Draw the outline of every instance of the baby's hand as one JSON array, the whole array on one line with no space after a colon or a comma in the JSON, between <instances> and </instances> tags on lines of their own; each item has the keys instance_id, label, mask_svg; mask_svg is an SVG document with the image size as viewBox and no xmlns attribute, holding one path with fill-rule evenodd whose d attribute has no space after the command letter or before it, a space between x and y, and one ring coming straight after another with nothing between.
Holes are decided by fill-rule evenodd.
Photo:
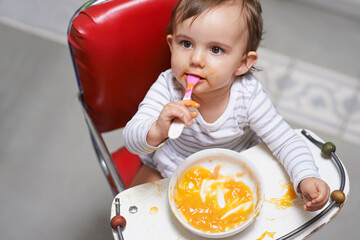
<instances>
[{"instance_id":1,"label":"baby's hand","mask_svg":"<svg viewBox=\"0 0 360 240\"><path fill-rule=\"evenodd\" d=\"M308 202L304 205L304 209L307 211L315 211L320 209L328 202L329 198L329 188L327 184L323 181L322 180L317 178L312 177L310 178L306 178L301 181L299 185L299 189L304 200Z\"/></svg>"},{"instance_id":2,"label":"baby's hand","mask_svg":"<svg viewBox=\"0 0 360 240\"><path fill-rule=\"evenodd\" d=\"M198 108L201 106L197 102L190 100L184 100L176 102L170 103L165 105L160 114L157 121L152 125L148 133L147 138L147 142L152 146L158 146L162 142L168 137L168 132L171 124L175 118L179 118L186 126L190 126L193 122L193 118L196 118L198 114L196 111L190 111L188 107Z\"/></svg>"}]
</instances>

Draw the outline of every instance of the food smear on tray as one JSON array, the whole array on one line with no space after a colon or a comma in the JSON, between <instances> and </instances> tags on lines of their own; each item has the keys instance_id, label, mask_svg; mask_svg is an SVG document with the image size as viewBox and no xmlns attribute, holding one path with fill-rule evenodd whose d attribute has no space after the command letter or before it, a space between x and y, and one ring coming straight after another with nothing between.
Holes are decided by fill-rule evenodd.
<instances>
[{"instance_id":1,"label":"food smear on tray","mask_svg":"<svg viewBox=\"0 0 360 240\"><path fill-rule=\"evenodd\" d=\"M286 208L294 206L294 205L298 199L299 200L297 195L294 190L292 183L289 182L289 183L282 184L282 191L285 191L285 194L280 198L272 198L269 200L264 200L271 203L275 205L277 209L285 210Z\"/></svg>"},{"instance_id":2,"label":"food smear on tray","mask_svg":"<svg viewBox=\"0 0 360 240\"><path fill-rule=\"evenodd\" d=\"M271 238L274 238L274 234L275 236L276 232L270 232L266 231L260 236L261 237L255 240L262 240L267 236Z\"/></svg>"},{"instance_id":3,"label":"food smear on tray","mask_svg":"<svg viewBox=\"0 0 360 240\"><path fill-rule=\"evenodd\" d=\"M217 165L212 171L201 166L195 166L186 171L177 181L175 189L174 200L177 207L190 225L199 230L212 233L223 232L233 229L241 225L251 217L255 207L255 199L251 190L240 178L245 174L241 173L234 175L224 175L220 173L221 165Z\"/></svg>"},{"instance_id":4,"label":"food smear on tray","mask_svg":"<svg viewBox=\"0 0 360 240\"><path fill-rule=\"evenodd\" d=\"M267 236L272 237L270 238L274 238L274 236L276 232L270 232L266 231L257 239L255 240L262 240Z\"/></svg>"},{"instance_id":5,"label":"food smear on tray","mask_svg":"<svg viewBox=\"0 0 360 240\"><path fill-rule=\"evenodd\" d=\"M149 212L150 214L151 215L155 215L158 211L158 209L155 205L154 207L151 207Z\"/></svg>"}]
</instances>

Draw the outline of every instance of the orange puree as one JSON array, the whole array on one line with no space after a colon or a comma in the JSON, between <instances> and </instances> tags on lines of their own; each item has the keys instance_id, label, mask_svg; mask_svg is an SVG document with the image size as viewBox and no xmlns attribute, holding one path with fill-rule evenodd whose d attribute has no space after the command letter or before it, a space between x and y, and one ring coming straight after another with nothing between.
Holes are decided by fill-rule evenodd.
<instances>
[{"instance_id":1,"label":"orange puree","mask_svg":"<svg viewBox=\"0 0 360 240\"><path fill-rule=\"evenodd\" d=\"M151 215L155 215L158 211L158 209L155 205L154 207L151 207L149 212Z\"/></svg>"},{"instance_id":2,"label":"orange puree","mask_svg":"<svg viewBox=\"0 0 360 240\"><path fill-rule=\"evenodd\" d=\"M188 223L195 228L209 233L223 232L234 228L240 225L248 219L254 210L254 197L249 187L242 181L235 180L233 176L220 174L221 165L217 165L213 172L201 166L192 167L181 176L177 182L174 198L176 205Z\"/></svg>"},{"instance_id":3,"label":"orange puree","mask_svg":"<svg viewBox=\"0 0 360 240\"><path fill-rule=\"evenodd\" d=\"M267 236L272 237L270 238L274 238L275 232L270 232L266 231L260 236L261 237L256 240L262 240Z\"/></svg>"},{"instance_id":4,"label":"orange puree","mask_svg":"<svg viewBox=\"0 0 360 240\"><path fill-rule=\"evenodd\" d=\"M287 190L283 197L281 198L273 198L267 201L274 204L275 204L278 209L282 209L283 210L294 205L295 200L298 198L295 192L291 183L282 184L283 190Z\"/></svg>"},{"instance_id":5,"label":"orange puree","mask_svg":"<svg viewBox=\"0 0 360 240\"><path fill-rule=\"evenodd\" d=\"M195 84L191 83L187 85L186 89L186 93L190 92L191 90L192 92L192 88L195 86L193 85Z\"/></svg>"}]
</instances>

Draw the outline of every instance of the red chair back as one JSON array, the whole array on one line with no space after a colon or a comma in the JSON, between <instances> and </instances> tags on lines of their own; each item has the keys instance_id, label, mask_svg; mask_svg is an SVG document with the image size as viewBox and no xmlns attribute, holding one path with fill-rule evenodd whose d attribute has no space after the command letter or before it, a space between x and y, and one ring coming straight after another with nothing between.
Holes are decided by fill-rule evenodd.
<instances>
[{"instance_id":1,"label":"red chair back","mask_svg":"<svg viewBox=\"0 0 360 240\"><path fill-rule=\"evenodd\" d=\"M135 113L139 104L152 84L157 78L160 73L170 67L170 53L166 41L165 29L169 22L172 9L178 0L112 0L89 8L80 12L78 16L73 20L69 30L68 39L77 75L80 91L85 102L88 113L101 133L109 131L123 127Z\"/></svg>"},{"instance_id":2,"label":"red chair back","mask_svg":"<svg viewBox=\"0 0 360 240\"><path fill-rule=\"evenodd\" d=\"M110 154L101 135L103 133L123 127L136 112L139 104L152 84L157 78L160 73L170 67L170 52L166 42L166 27L170 20L172 10L178 0L93 0L84 4L74 16L70 23L68 31L68 41L78 83L85 119L88 125L93 145L101 167L110 185L114 195L128 187L141 165L139 157L130 153L124 148Z\"/></svg>"}]
</instances>

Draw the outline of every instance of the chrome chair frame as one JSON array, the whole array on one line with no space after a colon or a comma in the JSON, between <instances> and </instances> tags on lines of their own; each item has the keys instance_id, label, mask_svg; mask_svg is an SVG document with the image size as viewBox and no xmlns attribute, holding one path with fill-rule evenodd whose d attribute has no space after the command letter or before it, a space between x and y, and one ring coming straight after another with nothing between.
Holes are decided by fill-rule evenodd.
<instances>
[{"instance_id":1,"label":"chrome chair frame","mask_svg":"<svg viewBox=\"0 0 360 240\"><path fill-rule=\"evenodd\" d=\"M116 167L109 151L101 134L98 130L94 122L89 115L87 111L87 105L83 98L83 94L82 89L76 69L76 65L73 60L73 63L77 80L79 89L78 99L81 104L82 111L84 115L85 120L87 124L91 139L92 143L94 149L100 165L109 183L112 188L111 189L114 196L126 189L126 187ZM90 0L81 6L75 13L72 17L68 26L67 34L69 34L72 24L73 20L77 17L80 12L93 6L102 3L107 2L112 0ZM70 54L72 55L71 45L69 43Z\"/></svg>"}]
</instances>

